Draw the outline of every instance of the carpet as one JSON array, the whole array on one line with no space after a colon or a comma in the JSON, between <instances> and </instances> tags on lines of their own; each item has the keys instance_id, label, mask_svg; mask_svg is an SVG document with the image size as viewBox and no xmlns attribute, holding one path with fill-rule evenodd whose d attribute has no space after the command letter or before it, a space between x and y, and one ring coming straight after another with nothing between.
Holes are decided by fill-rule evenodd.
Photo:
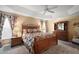
<instances>
[{"instance_id":1,"label":"carpet","mask_svg":"<svg viewBox=\"0 0 79 59\"><path fill-rule=\"evenodd\" d=\"M59 40L58 43L59 44L55 46L51 46L49 49L42 53L43 54L79 54L79 45L76 45L72 43L64 41ZM29 52L27 48L23 45L19 46L17 46L12 48L8 47L6 47L3 49L0 48L0 54L29 54Z\"/></svg>"},{"instance_id":2,"label":"carpet","mask_svg":"<svg viewBox=\"0 0 79 59\"><path fill-rule=\"evenodd\" d=\"M79 46L76 45L72 43L59 40L58 45L50 47L49 49L42 53L45 54L79 54Z\"/></svg>"},{"instance_id":3,"label":"carpet","mask_svg":"<svg viewBox=\"0 0 79 59\"><path fill-rule=\"evenodd\" d=\"M12 48L6 47L4 49L0 49L1 53L0 51L0 54L29 54L29 52L27 48L23 45L19 46L17 46Z\"/></svg>"}]
</instances>

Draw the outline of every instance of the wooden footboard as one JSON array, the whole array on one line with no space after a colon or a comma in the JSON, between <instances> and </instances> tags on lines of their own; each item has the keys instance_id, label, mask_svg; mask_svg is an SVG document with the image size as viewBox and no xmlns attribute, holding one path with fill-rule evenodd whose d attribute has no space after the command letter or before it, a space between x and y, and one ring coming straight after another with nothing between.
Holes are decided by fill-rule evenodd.
<instances>
[{"instance_id":1,"label":"wooden footboard","mask_svg":"<svg viewBox=\"0 0 79 59\"><path fill-rule=\"evenodd\" d=\"M43 38L41 37L37 37L35 38L34 47L34 53L38 53L36 54L41 53L48 49L50 46L57 45L57 41L59 40L55 39L57 38L53 36L51 37L47 37L47 36Z\"/></svg>"}]
</instances>

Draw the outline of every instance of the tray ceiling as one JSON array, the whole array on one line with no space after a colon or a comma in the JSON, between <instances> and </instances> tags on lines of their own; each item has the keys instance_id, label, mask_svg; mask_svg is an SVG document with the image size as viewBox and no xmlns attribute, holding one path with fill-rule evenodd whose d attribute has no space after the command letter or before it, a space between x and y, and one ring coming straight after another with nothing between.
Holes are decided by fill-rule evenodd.
<instances>
[{"instance_id":1,"label":"tray ceiling","mask_svg":"<svg viewBox=\"0 0 79 59\"><path fill-rule=\"evenodd\" d=\"M70 15L79 15L79 6L75 5L76 6L72 5L48 5L48 8L52 11L54 11L54 13L46 12L45 16L43 13L45 12L45 10L46 6L45 8L46 5L0 5L0 10L3 11L14 13L22 15L27 16L37 17L43 19L50 19L62 17L69 16ZM77 13L78 14L76 14L76 13Z\"/></svg>"}]
</instances>

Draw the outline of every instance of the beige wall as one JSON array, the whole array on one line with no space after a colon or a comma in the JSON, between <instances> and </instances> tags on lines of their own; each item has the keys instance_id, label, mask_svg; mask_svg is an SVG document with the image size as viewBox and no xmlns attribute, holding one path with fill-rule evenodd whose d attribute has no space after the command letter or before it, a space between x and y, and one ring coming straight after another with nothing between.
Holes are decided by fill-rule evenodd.
<instances>
[{"instance_id":1,"label":"beige wall","mask_svg":"<svg viewBox=\"0 0 79 59\"><path fill-rule=\"evenodd\" d=\"M69 27L68 25L69 29L69 38L70 40L74 37L72 36L75 36L75 26L73 24L78 22L79 24L79 17L77 17L73 18L73 19L69 21Z\"/></svg>"},{"instance_id":2,"label":"beige wall","mask_svg":"<svg viewBox=\"0 0 79 59\"><path fill-rule=\"evenodd\" d=\"M22 27L22 23L23 24L27 25L25 24L31 24L40 25L40 20L35 18L30 17L18 16L16 20L15 26L13 31L14 35L21 36Z\"/></svg>"}]
</instances>

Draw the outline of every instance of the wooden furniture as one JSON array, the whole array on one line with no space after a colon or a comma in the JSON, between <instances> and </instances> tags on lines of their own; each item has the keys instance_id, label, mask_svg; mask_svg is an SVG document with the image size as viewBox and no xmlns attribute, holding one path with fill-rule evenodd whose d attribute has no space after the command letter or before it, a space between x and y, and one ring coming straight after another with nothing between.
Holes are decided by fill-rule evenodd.
<instances>
[{"instance_id":1,"label":"wooden furniture","mask_svg":"<svg viewBox=\"0 0 79 59\"><path fill-rule=\"evenodd\" d=\"M63 22L58 22L54 24L54 29L56 33L58 39L68 41L68 21L61 21Z\"/></svg>"},{"instance_id":2,"label":"wooden furniture","mask_svg":"<svg viewBox=\"0 0 79 59\"><path fill-rule=\"evenodd\" d=\"M52 46L57 45L58 42L56 41L58 41L55 36L51 35L53 36L48 36L50 35L43 37L36 37L34 43L34 48L33 46L34 50L34 53L39 54L37 53L41 53L48 49L48 48Z\"/></svg>"},{"instance_id":3,"label":"wooden furniture","mask_svg":"<svg viewBox=\"0 0 79 59\"><path fill-rule=\"evenodd\" d=\"M11 41L11 47L12 47L23 44L23 42L22 37L17 37L19 38L12 38Z\"/></svg>"},{"instance_id":4,"label":"wooden furniture","mask_svg":"<svg viewBox=\"0 0 79 59\"><path fill-rule=\"evenodd\" d=\"M29 24L25 25L22 25L22 34L24 29L26 32L27 33L33 33L40 32L39 28L40 30L40 26L38 25Z\"/></svg>"}]
</instances>

